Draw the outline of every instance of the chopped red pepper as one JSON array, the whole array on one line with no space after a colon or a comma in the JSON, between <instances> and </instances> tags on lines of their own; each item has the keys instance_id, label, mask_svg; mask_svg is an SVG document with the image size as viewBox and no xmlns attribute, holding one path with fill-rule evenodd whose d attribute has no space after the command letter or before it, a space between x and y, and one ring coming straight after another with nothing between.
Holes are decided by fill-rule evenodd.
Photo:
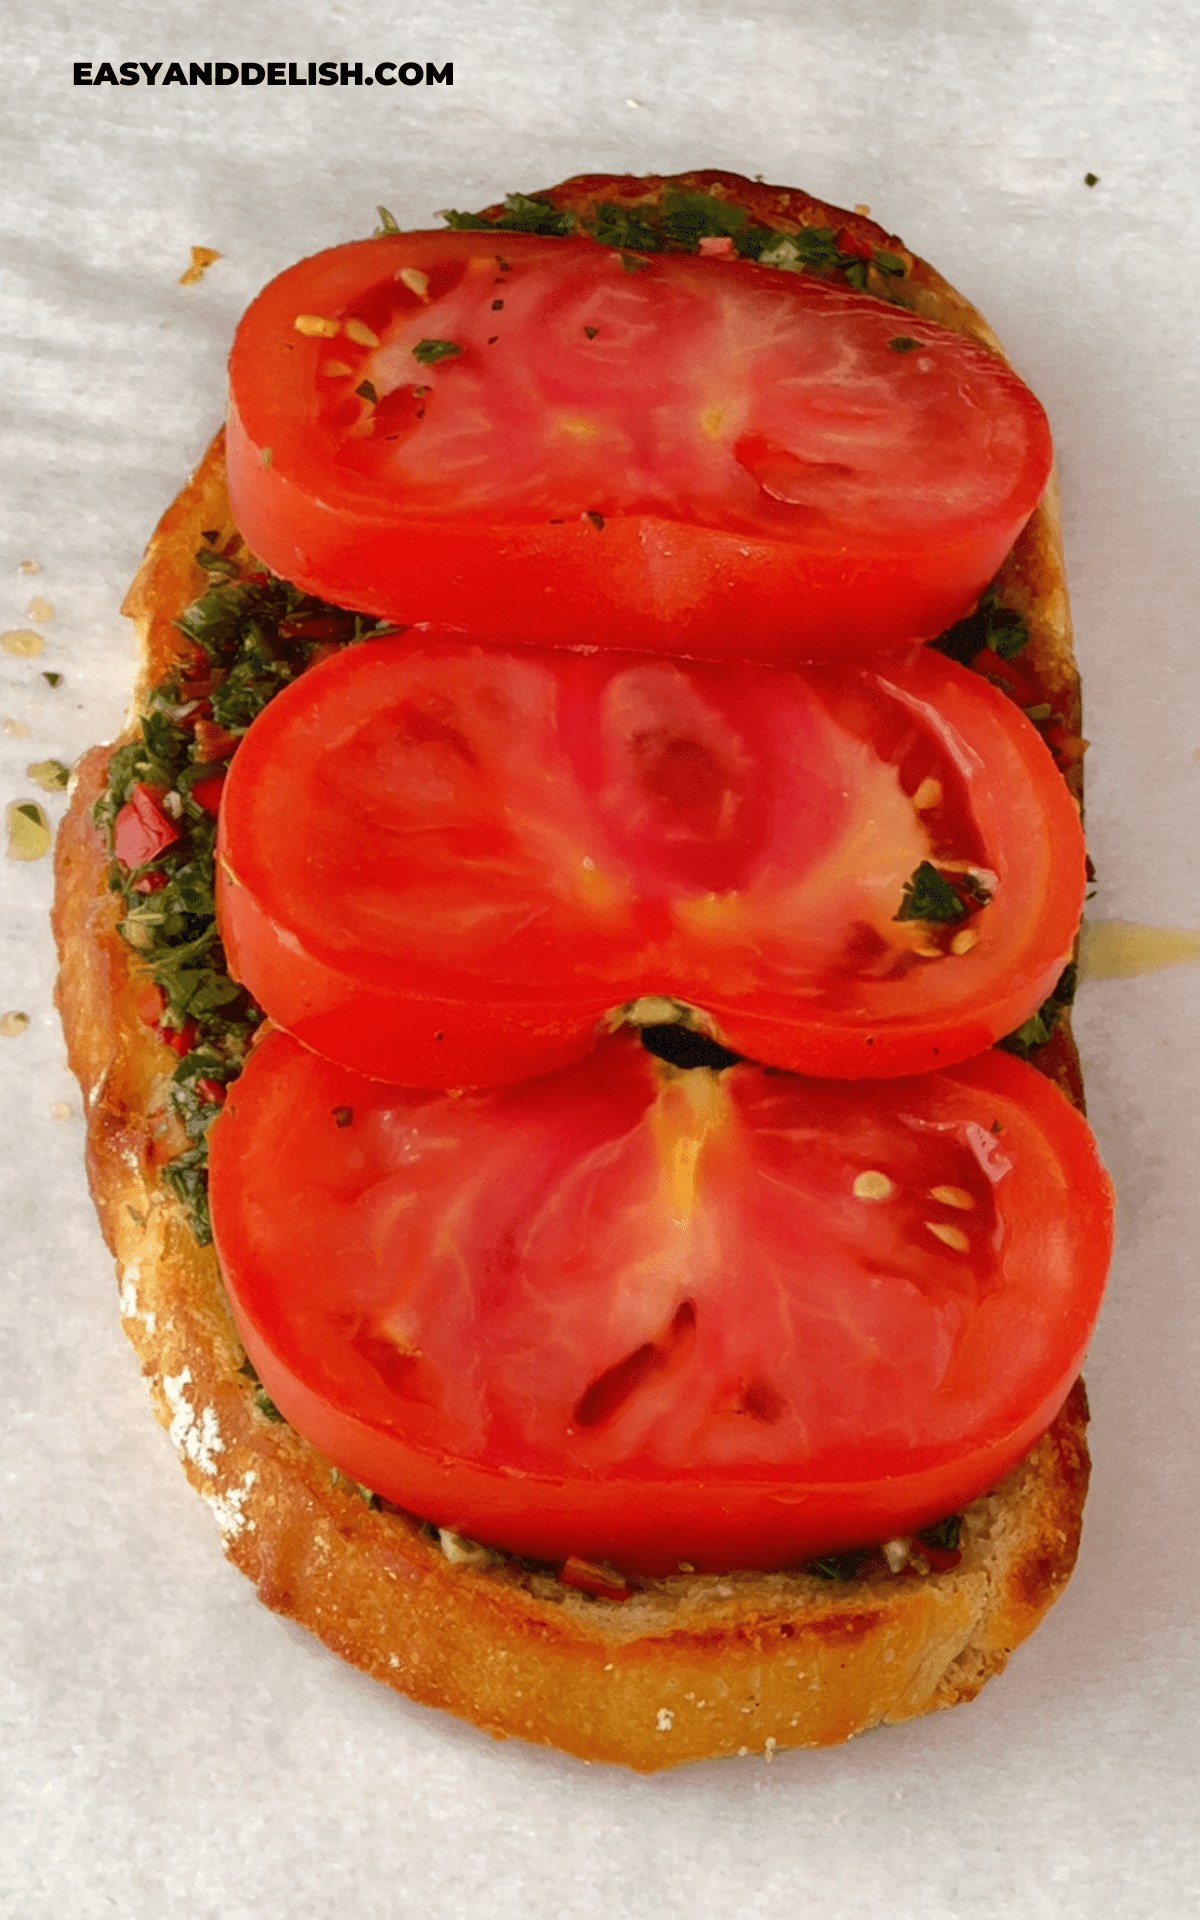
<instances>
[{"instance_id":1,"label":"chopped red pepper","mask_svg":"<svg viewBox=\"0 0 1200 1920\"><path fill-rule=\"evenodd\" d=\"M1043 736L1051 750L1058 765L1065 769L1079 762L1087 751L1089 742L1080 736L1069 734L1060 720L1056 717L1041 728Z\"/></svg>"},{"instance_id":2,"label":"chopped red pepper","mask_svg":"<svg viewBox=\"0 0 1200 1920\"><path fill-rule=\"evenodd\" d=\"M169 883L169 876L158 868L145 874L133 884L132 891L139 896L149 896L166 887Z\"/></svg>"},{"instance_id":3,"label":"chopped red pepper","mask_svg":"<svg viewBox=\"0 0 1200 1920\"><path fill-rule=\"evenodd\" d=\"M1044 688L1028 668L1014 658L1005 658L985 646L970 662L971 669L998 685L1023 709L1041 703L1045 698Z\"/></svg>"},{"instance_id":4,"label":"chopped red pepper","mask_svg":"<svg viewBox=\"0 0 1200 1920\"><path fill-rule=\"evenodd\" d=\"M226 1090L223 1084L208 1077L204 1077L197 1080L195 1084L196 1093L205 1103L219 1106L223 1104L226 1096Z\"/></svg>"},{"instance_id":5,"label":"chopped red pepper","mask_svg":"<svg viewBox=\"0 0 1200 1920\"><path fill-rule=\"evenodd\" d=\"M180 837L180 828L163 811L160 802L164 789L155 789L140 783L133 788L129 801L117 814L114 831L114 852L117 859L129 869L138 868L153 860Z\"/></svg>"},{"instance_id":6,"label":"chopped red pepper","mask_svg":"<svg viewBox=\"0 0 1200 1920\"><path fill-rule=\"evenodd\" d=\"M221 794L228 770L223 767L220 771L197 782L190 788L190 797L208 813L215 815L219 812Z\"/></svg>"},{"instance_id":7,"label":"chopped red pepper","mask_svg":"<svg viewBox=\"0 0 1200 1920\"><path fill-rule=\"evenodd\" d=\"M196 1022L189 1020L179 1029L160 1024L156 1030L160 1039L181 1057L189 1053L195 1044L199 1030Z\"/></svg>"},{"instance_id":8,"label":"chopped red pepper","mask_svg":"<svg viewBox=\"0 0 1200 1920\"><path fill-rule=\"evenodd\" d=\"M198 717L195 722L194 733L196 748L196 761L203 763L218 762L229 758L239 743L239 736L206 718Z\"/></svg>"},{"instance_id":9,"label":"chopped red pepper","mask_svg":"<svg viewBox=\"0 0 1200 1920\"><path fill-rule=\"evenodd\" d=\"M841 253L852 255L871 262L875 252L869 241L855 234L847 227L843 227L835 234L835 245Z\"/></svg>"},{"instance_id":10,"label":"chopped red pepper","mask_svg":"<svg viewBox=\"0 0 1200 1920\"><path fill-rule=\"evenodd\" d=\"M931 1544L918 1536L913 1544L914 1550L924 1556L934 1571L944 1571L956 1566L962 1561L962 1554L960 1550Z\"/></svg>"}]
</instances>

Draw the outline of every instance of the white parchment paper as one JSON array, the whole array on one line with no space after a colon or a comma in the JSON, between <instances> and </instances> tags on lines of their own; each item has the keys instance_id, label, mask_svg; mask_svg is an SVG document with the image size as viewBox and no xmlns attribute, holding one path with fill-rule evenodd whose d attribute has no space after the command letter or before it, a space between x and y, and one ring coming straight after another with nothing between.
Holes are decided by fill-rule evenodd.
<instances>
[{"instance_id":1,"label":"white parchment paper","mask_svg":"<svg viewBox=\"0 0 1200 1920\"><path fill-rule=\"evenodd\" d=\"M1 58L0 627L40 633L38 658L0 653L0 799L42 799L25 768L50 756L66 761L121 725L133 647L116 609L149 532L221 419L224 357L238 312L263 281L301 253L370 231L380 201L408 226L585 170L651 171L717 164L870 208L980 304L1049 410L1058 442L1086 709L1090 838L1099 876L1093 915L1187 927L1200 921L1196 818L1200 752L1196 181L1200 176L1194 9L1182 0L771 0L679 5L463 0L406 6L101 0L86 10L9 0ZM192 1920L390 1920L397 1915L746 1916L972 1919L1200 1913L1197 1797L1200 1555L1196 1476L1198 1153L1197 970L1086 987L1078 1011L1093 1120L1121 1197L1121 1242L1090 1364L1095 1475L1076 1581L1047 1624L973 1706L832 1751L702 1766L646 1780L488 1739L376 1688L256 1605L149 1414L82 1179L83 1122L52 1008L49 862L1 863L0 1011L28 1014L23 1032L0 1035L4 1484L0 1685L0 1913L18 1920L179 1915ZM453 87L74 87L73 61L375 61L453 62ZM198 286L178 285L194 243L222 254Z\"/></svg>"}]
</instances>

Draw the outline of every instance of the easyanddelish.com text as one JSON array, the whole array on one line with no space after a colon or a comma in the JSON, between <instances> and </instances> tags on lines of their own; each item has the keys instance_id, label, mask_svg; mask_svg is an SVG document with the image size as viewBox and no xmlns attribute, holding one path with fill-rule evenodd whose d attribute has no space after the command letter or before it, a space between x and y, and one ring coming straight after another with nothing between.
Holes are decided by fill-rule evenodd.
<instances>
[{"instance_id":1,"label":"easyanddelish.com text","mask_svg":"<svg viewBox=\"0 0 1200 1920\"><path fill-rule=\"evenodd\" d=\"M454 84L452 60L445 63L385 60L366 71L363 62L340 61L196 62L170 62L159 81L164 62L126 61L118 63L82 61L73 62L74 86L116 85L130 87L141 84L167 86L294 86L403 85L407 87Z\"/></svg>"}]
</instances>

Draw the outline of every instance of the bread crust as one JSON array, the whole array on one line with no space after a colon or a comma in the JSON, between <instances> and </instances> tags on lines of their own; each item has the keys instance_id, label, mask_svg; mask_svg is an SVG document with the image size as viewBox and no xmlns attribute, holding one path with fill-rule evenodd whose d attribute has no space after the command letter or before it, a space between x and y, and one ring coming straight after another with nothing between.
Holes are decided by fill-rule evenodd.
<instances>
[{"instance_id":1,"label":"bread crust","mask_svg":"<svg viewBox=\"0 0 1200 1920\"><path fill-rule=\"evenodd\" d=\"M503 1557L486 1564L453 1563L421 1520L369 1501L294 1431L262 1411L226 1301L214 1251L194 1242L178 1204L156 1179L155 1143L175 1056L138 1017L135 959L117 931L117 901L106 886L107 852L91 817L112 748L93 748L77 766L71 805L58 837L54 928L61 964L57 994L71 1064L85 1096L88 1180L118 1275L123 1323L188 1478L213 1510L227 1555L254 1583L264 1604L306 1626L334 1652L415 1700L459 1714L484 1730L647 1771L701 1758L833 1744L878 1724L901 1721L973 1698L1060 1594L1075 1564L1088 1471L1086 1398L1079 1382L1049 1432L997 1490L966 1511L959 1564L946 1572L889 1574L879 1561L845 1584L797 1571L645 1580L624 1603L591 1598ZM193 557L204 532L232 538L220 435L158 526L123 608L136 622L142 655L127 740L145 697L186 651L172 620L206 585ZM842 225L911 263L904 285L921 311L1000 350L985 322L936 274L870 221L796 193L710 172L641 181L581 175L549 196L579 211L603 197L637 205L673 184L735 195L763 225ZM1053 482L1000 576L1004 597L1030 624L1029 662L1074 734L1080 716ZM1037 1063L1078 1099L1078 1062L1064 1024Z\"/></svg>"}]
</instances>

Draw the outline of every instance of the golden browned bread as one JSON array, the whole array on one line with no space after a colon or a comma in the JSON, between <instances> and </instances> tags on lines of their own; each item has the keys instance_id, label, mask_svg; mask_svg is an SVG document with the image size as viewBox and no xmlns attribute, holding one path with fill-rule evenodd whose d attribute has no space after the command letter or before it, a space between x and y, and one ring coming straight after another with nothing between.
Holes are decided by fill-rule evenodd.
<instances>
[{"instance_id":1,"label":"golden browned bread","mask_svg":"<svg viewBox=\"0 0 1200 1920\"><path fill-rule=\"evenodd\" d=\"M520 1737L647 1771L694 1759L838 1742L879 1723L900 1721L972 1698L1061 1593L1075 1563L1088 1470L1085 1395L1078 1384L1049 1433L995 1491L966 1510L957 1565L940 1573L871 1559L856 1578L833 1582L804 1571L645 1579L623 1603L588 1596L504 1556L486 1554L367 1497L276 1416L247 1370L212 1250L195 1244L180 1207L158 1180L167 1084L177 1059L138 1016L136 958L117 932L118 903L106 887L107 854L91 815L112 749L96 748L79 763L71 809L59 835L54 926L61 959L58 995L71 1063L85 1094L90 1186L117 1266L123 1322L189 1479L211 1507L227 1553L269 1606L306 1626L334 1651L414 1699L461 1715L498 1737ZM131 729L142 701L187 649L172 620L206 585L193 557L204 533L232 541L220 438L159 525L126 603L143 645ZM996 345L983 320L937 276L872 224L794 192L698 173L669 182L579 178L548 196L579 211L603 199L640 205L672 184L739 196L756 220L788 232L801 225L844 226L905 258L904 298L929 316ZM1001 574L1002 597L1028 618L1030 664L1072 733L1078 734L1078 697L1053 486ZM1078 1067L1064 1022L1037 1064L1078 1096Z\"/></svg>"}]
</instances>

